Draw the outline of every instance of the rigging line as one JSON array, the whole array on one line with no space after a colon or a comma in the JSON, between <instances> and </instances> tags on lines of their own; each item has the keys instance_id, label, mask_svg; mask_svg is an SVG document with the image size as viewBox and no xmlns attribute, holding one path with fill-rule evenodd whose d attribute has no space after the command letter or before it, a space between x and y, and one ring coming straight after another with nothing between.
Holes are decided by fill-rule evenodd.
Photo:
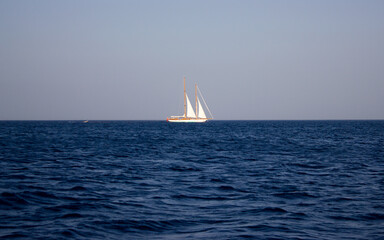
<instances>
[{"instance_id":1,"label":"rigging line","mask_svg":"<svg viewBox=\"0 0 384 240\"><path fill-rule=\"evenodd\" d=\"M213 118L214 118L209 108L206 103L204 98L198 86L197 85L198 92L199 90L200 95L202 98L206 107L210 114L213 120Z\"/></svg>"}]
</instances>

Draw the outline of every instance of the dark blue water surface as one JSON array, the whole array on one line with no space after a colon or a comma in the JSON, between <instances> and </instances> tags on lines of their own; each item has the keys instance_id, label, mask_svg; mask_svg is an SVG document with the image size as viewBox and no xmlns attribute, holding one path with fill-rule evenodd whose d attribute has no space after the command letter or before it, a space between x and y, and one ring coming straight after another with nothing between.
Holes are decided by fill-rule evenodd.
<instances>
[{"instance_id":1,"label":"dark blue water surface","mask_svg":"<svg viewBox=\"0 0 384 240\"><path fill-rule=\"evenodd\" d=\"M2 121L0 125L0 237L27 239L237 239L245 238L258 239L384 239L384 121L213 121L201 124L168 123L164 121L96 121L85 123L78 121Z\"/></svg>"}]
</instances>

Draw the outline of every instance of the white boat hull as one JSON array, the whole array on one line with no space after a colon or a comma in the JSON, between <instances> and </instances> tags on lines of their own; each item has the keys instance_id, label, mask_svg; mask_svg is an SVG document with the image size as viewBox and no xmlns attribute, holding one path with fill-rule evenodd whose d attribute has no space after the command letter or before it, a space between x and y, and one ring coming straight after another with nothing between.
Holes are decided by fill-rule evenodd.
<instances>
[{"instance_id":1,"label":"white boat hull","mask_svg":"<svg viewBox=\"0 0 384 240\"><path fill-rule=\"evenodd\" d=\"M186 123L190 122L199 123L205 122L209 119L167 119L168 122L181 122Z\"/></svg>"}]
</instances>

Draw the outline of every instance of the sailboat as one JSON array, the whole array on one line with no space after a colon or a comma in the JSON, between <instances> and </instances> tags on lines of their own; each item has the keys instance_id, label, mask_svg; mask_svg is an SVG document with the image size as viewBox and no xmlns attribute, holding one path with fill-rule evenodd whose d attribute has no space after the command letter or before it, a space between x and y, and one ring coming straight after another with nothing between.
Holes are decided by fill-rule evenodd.
<instances>
[{"instance_id":1,"label":"sailboat","mask_svg":"<svg viewBox=\"0 0 384 240\"><path fill-rule=\"evenodd\" d=\"M184 78L184 115L180 116L172 116L167 118L168 123L169 122L193 122L200 123L205 122L208 120L213 119L213 117L199 89L196 83L195 86L195 96L196 114L189 99L187 93L186 95L185 80L185 76ZM209 112L211 117L207 119L207 117L202 106L199 98L197 93L198 91L199 90L200 95L206 107Z\"/></svg>"}]
</instances>

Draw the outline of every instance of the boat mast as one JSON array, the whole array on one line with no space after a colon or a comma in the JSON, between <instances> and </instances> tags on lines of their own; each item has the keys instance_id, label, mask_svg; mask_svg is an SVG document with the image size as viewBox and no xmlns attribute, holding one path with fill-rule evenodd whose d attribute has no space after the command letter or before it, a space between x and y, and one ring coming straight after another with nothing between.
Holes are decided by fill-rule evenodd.
<instances>
[{"instance_id":1,"label":"boat mast","mask_svg":"<svg viewBox=\"0 0 384 240\"><path fill-rule=\"evenodd\" d=\"M185 80L185 76L184 78L184 117L186 117L186 95Z\"/></svg>"},{"instance_id":2,"label":"boat mast","mask_svg":"<svg viewBox=\"0 0 384 240\"><path fill-rule=\"evenodd\" d=\"M198 112L197 97L197 84L195 84L195 95L196 109L196 118L198 118Z\"/></svg>"}]
</instances>

